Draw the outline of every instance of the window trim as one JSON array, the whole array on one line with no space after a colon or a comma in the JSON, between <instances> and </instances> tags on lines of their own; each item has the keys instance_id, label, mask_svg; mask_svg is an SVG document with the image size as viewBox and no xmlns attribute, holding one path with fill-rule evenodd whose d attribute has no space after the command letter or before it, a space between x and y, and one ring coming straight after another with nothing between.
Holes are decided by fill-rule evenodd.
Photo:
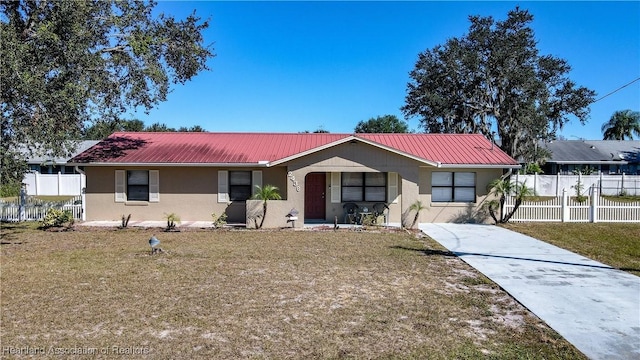
<instances>
[{"instance_id":1,"label":"window trim","mask_svg":"<svg viewBox=\"0 0 640 360\"><path fill-rule=\"evenodd\" d=\"M135 169L123 170L125 169L115 170L115 202L118 203L134 204L149 203L155 203L160 202L159 170ZM128 181L128 171L147 171L148 175L147 180L148 196L148 200L134 199L130 199L130 193ZM140 186L138 183L136 186Z\"/></svg>"},{"instance_id":2,"label":"window trim","mask_svg":"<svg viewBox=\"0 0 640 360\"><path fill-rule=\"evenodd\" d=\"M252 194L252 174L250 170L233 170L228 172L228 192L230 201L239 201L243 202L251 198ZM248 174L249 184L234 184L232 180L232 173L245 173L246 176ZM249 191L242 192L249 194L247 198L242 198L234 197L234 189L242 188Z\"/></svg>"},{"instance_id":3,"label":"window trim","mask_svg":"<svg viewBox=\"0 0 640 360\"><path fill-rule=\"evenodd\" d=\"M388 173L384 172L342 172L340 178L340 194L342 202L386 202L388 198L389 192L388 188L389 184ZM345 178L344 174L360 174L360 177L362 185L344 185ZM379 199L372 200L367 198L367 188L382 188L384 192L383 196ZM367 174L379 174L384 182L384 185L367 185ZM360 187L360 195L359 199L345 199L345 189L356 189Z\"/></svg>"},{"instance_id":4,"label":"window trim","mask_svg":"<svg viewBox=\"0 0 640 360\"><path fill-rule=\"evenodd\" d=\"M431 194L431 201L434 203L476 203L477 191L476 192L477 184L477 172L463 172L461 171L457 172L453 171L449 172L439 171L435 171L431 173L431 185L432 189ZM451 181L450 185L433 185L433 177L435 173L447 174L451 174ZM473 189L473 200L469 201L463 200L457 200L455 196L456 194L456 189ZM473 185L456 185L456 174L473 174ZM450 201L446 200L434 200L434 189L450 189Z\"/></svg>"},{"instance_id":5,"label":"window trim","mask_svg":"<svg viewBox=\"0 0 640 360\"><path fill-rule=\"evenodd\" d=\"M134 170L126 170L126 195L128 201L144 201L149 202L150 198L150 175L149 170L143 170L138 169ZM130 174L133 172L146 172L146 184L130 184ZM137 187L141 189L146 189L146 191L140 191L139 194L146 194L146 197L134 198L131 197L131 187Z\"/></svg>"}]
</instances>

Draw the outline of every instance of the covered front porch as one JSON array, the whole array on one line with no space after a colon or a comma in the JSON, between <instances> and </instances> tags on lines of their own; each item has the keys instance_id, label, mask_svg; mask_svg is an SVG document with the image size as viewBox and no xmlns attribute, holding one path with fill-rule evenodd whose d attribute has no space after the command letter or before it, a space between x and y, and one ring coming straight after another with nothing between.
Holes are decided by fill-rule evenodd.
<instances>
[{"instance_id":1,"label":"covered front porch","mask_svg":"<svg viewBox=\"0 0 640 360\"><path fill-rule=\"evenodd\" d=\"M305 175L304 186L304 222L311 224L324 224L361 225L365 224L388 225L390 221L392 207L398 207L398 174L394 172L353 172L342 171L344 172L310 172Z\"/></svg>"}]
</instances>

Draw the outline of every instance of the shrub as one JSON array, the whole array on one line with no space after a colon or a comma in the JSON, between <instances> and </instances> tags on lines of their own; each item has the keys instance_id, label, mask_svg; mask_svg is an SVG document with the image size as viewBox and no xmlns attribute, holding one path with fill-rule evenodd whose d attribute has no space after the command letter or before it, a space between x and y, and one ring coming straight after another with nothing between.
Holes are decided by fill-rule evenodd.
<instances>
[{"instance_id":1,"label":"shrub","mask_svg":"<svg viewBox=\"0 0 640 360\"><path fill-rule=\"evenodd\" d=\"M227 224L226 219L227 219L227 215L228 214L224 213L219 216L218 216L214 213L212 213L213 223L214 228L218 229L223 227Z\"/></svg>"},{"instance_id":2,"label":"shrub","mask_svg":"<svg viewBox=\"0 0 640 360\"><path fill-rule=\"evenodd\" d=\"M125 217L124 213L122 216L122 219L121 228L127 228L131 217L131 214L127 214L129 215Z\"/></svg>"},{"instance_id":3,"label":"shrub","mask_svg":"<svg viewBox=\"0 0 640 360\"><path fill-rule=\"evenodd\" d=\"M166 230L169 231L175 230L176 226L176 225L180 223L180 218L177 214L173 213L169 214L165 214L165 217L167 221L167 226Z\"/></svg>"},{"instance_id":4,"label":"shrub","mask_svg":"<svg viewBox=\"0 0 640 360\"><path fill-rule=\"evenodd\" d=\"M2 198L9 197L13 197L20 196L21 183L17 183L1 184L0 187L0 197Z\"/></svg>"},{"instance_id":5,"label":"shrub","mask_svg":"<svg viewBox=\"0 0 640 360\"><path fill-rule=\"evenodd\" d=\"M67 210L62 210L53 208L48 210L44 218L41 222L41 227L44 229L55 227L69 227L74 224L74 220L71 212Z\"/></svg>"}]
</instances>

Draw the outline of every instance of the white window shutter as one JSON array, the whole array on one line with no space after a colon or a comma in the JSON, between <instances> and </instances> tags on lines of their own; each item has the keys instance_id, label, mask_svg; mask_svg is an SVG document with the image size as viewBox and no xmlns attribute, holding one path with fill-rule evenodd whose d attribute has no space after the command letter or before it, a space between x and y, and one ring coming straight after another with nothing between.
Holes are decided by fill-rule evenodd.
<instances>
[{"instance_id":1,"label":"white window shutter","mask_svg":"<svg viewBox=\"0 0 640 360\"><path fill-rule=\"evenodd\" d=\"M126 202L126 172L123 170L115 170L115 202Z\"/></svg>"},{"instance_id":2,"label":"white window shutter","mask_svg":"<svg viewBox=\"0 0 640 360\"><path fill-rule=\"evenodd\" d=\"M388 175L388 203L398 203L398 173L394 172L389 172Z\"/></svg>"},{"instance_id":3,"label":"white window shutter","mask_svg":"<svg viewBox=\"0 0 640 360\"><path fill-rule=\"evenodd\" d=\"M218 171L218 202L221 203L227 203L229 200L228 187L228 171L227 171L222 170Z\"/></svg>"},{"instance_id":4,"label":"white window shutter","mask_svg":"<svg viewBox=\"0 0 640 360\"><path fill-rule=\"evenodd\" d=\"M341 173L337 172L332 172L331 175L331 203L340 203L341 201Z\"/></svg>"},{"instance_id":5,"label":"white window shutter","mask_svg":"<svg viewBox=\"0 0 640 360\"><path fill-rule=\"evenodd\" d=\"M252 195L256 195L254 194L258 191L257 190L256 186L261 187L262 187L262 171L252 171Z\"/></svg>"},{"instance_id":6,"label":"white window shutter","mask_svg":"<svg viewBox=\"0 0 640 360\"><path fill-rule=\"evenodd\" d=\"M158 202L160 201L159 196L159 170L149 170L149 202Z\"/></svg>"}]
</instances>

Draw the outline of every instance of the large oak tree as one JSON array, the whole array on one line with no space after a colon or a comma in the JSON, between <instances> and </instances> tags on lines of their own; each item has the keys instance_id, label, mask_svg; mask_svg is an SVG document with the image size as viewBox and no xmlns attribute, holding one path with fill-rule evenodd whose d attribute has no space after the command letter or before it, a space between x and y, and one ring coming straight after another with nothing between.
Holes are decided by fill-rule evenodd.
<instances>
[{"instance_id":1,"label":"large oak tree","mask_svg":"<svg viewBox=\"0 0 640 360\"><path fill-rule=\"evenodd\" d=\"M590 103L594 100L595 92L584 87L578 86L567 77L571 67L565 60L549 55L540 55L531 25L533 17L529 12L515 7L504 21L496 21L491 17L471 16L469 33L461 37L449 39L446 43L420 53L415 67L411 72L403 112L406 117L418 117L427 133L481 133L488 137L493 137L493 132L497 131L503 151L514 157L526 156L537 140L553 139L557 131L573 117L583 123L587 121Z\"/></svg>"},{"instance_id":2,"label":"large oak tree","mask_svg":"<svg viewBox=\"0 0 640 360\"><path fill-rule=\"evenodd\" d=\"M354 129L355 133L409 133L408 125L403 121L399 119L394 115L385 115L372 118L366 121L360 121Z\"/></svg>"},{"instance_id":3,"label":"large oak tree","mask_svg":"<svg viewBox=\"0 0 640 360\"><path fill-rule=\"evenodd\" d=\"M154 15L152 11L156 4L152 1L113 0L61 1L24 0L0 2L0 67L2 183L12 180L22 181L22 174L4 172L18 167L9 165L20 161L19 147L63 157L72 144L68 140L80 138L83 128L93 121L116 121L127 109L143 109L147 111L159 103L166 100L171 84L183 84L200 72L207 69L207 61L214 56L212 47L204 43L202 32L208 27L208 21L203 21L194 13L182 20L164 14Z\"/></svg>"}]
</instances>

